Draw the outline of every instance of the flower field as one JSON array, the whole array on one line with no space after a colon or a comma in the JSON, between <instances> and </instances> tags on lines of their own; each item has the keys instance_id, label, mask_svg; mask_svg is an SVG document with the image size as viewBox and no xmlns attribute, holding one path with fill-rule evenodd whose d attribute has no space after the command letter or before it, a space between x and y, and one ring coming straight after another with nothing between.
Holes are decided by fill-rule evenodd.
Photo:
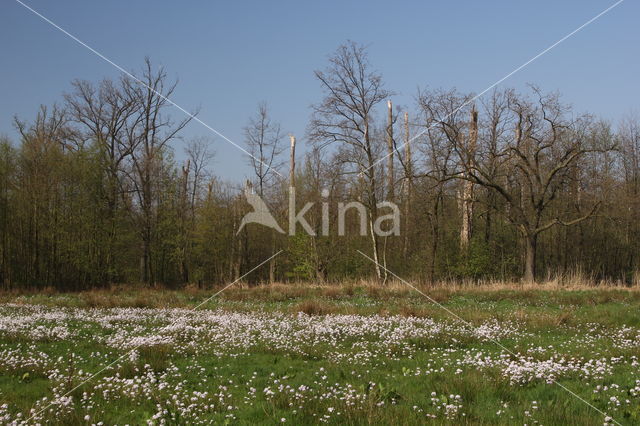
<instances>
[{"instance_id":1,"label":"flower field","mask_svg":"<svg viewBox=\"0 0 640 426\"><path fill-rule=\"evenodd\" d=\"M143 424L423 424L640 424L640 293L626 290L531 290L522 297L509 290L438 293L444 306L465 320L457 319L419 294L397 290L298 288L282 286L274 289L234 289L194 310L208 296L206 291L149 293L144 296L115 293L42 296L3 296L0 306L0 424L126 425Z\"/></svg>"}]
</instances>

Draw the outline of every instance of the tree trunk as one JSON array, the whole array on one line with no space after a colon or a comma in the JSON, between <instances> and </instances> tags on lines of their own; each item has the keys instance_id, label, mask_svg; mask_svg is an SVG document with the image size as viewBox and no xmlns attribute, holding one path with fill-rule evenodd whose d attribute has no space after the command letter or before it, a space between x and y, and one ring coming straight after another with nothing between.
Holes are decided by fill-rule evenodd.
<instances>
[{"instance_id":1,"label":"tree trunk","mask_svg":"<svg viewBox=\"0 0 640 426\"><path fill-rule=\"evenodd\" d=\"M442 188L440 188L438 193L435 198L435 202L433 208L433 212L430 216L431 230L431 243L430 247L431 251L431 256L429 264L429 284L434 284L436 273L436 262L438 251L440 233L439 231L440 227L439 223L440 217L440 207L442 200Z\"/></svg>"},{"instance_id":2,"label":"tree trunk","mask_svg":"<svg viewBox=\"0 0 640 426\"><path fill-rule=\"evenodd\" d=\"M537 235L524 235L525 253L525 257L524 272L523 281L526 283L534 283L535 281L536 254L537 248Z\"/></svg>"},{"instance_id":3,"label":"tree trunk","mask_svg":"<svg viewBox=\"0 0 640 426\"><path fill-rule=\"evenodd\" d=\"M143 245L142 268L142 282L148 284L150 281L150 246L147 236L143 240Z\"/></svg>"},{"instance_id":4,"label":"tree trunk","mask_svg":"<svg viewBox=\"0 0 640 426\"><path fill-rule=\"evenodd\" d=\"M462 199L460 205L462 213L462 220L460 232L460 247L461 251L465 256L468 251L472 230L472 225L473 205L472 194L473 190L472 183L468 181L463 181L463 188L461 196Z\"/></svg>"},{"instance_id":5,"label":"tree trunk","mask_svg":"<svg viewBox=\"0 0 640 426\"><path fill-rule=\"evenodd\" d=\"M188 283L190 278L189 275L189 264L188 260L189 254L189 246L190 234L187 223L188 223L188 215L189 203L188 199L189 185L190 160L188 159L185 166L183 166L183 171L182 182L183 186L181 195L182 199L180 217L180 224L182 235L181 271L182 279L183 283Z\"/></svg>"},{"instance_id":6,"label":"tree trunk","mask_svg":"<svg viewBox=\"0 0 640 426\"><path fill-rule=\"evenodd\" d=\"M369 199L369 231L371 236L375 270L377 279L380 280L383 276L383 272L380 266L380 251L378 239L374 229L374 224L377 219L377 201L375 193L375 179L373 176L373 170L370 168L371 178L370 176Z\"/></svg>"},{"instance_id":7,"label":"tree trunk","mask_svg":"<svg viewBox=\"0 0 640 426\"><path fill-rule=\"evenodd\" d=\"M374 231L374 224L377 219L377 208L376 185L373 154L371 151L371 144L369 138L369 132L368 123L365 123L364 135L365 145L369 148L366 152L368 164L368 169L366 169L364 175L366 175L368 182L368 200L367 200L369 211L369 231L371 236L375 271L377 279L381 280L384 275L380 266L380 255L378 238Z\"/></svg>"},{"instance_id":8,"label":"tree trunk","mask_svg":"<svg viewBox=\"0 0 640 426\"><path fill-rule=\"evenodd\" d=\"M405 225L403 231L404 235L403 256L406 260L409 252L409 245L410 243L408 230L411 223L410 219L412 188L412 166L411 151L408 114L405 110L404 118L405 134L405 143L404 147L405 151L405 166L404 195L404 221Z\"/></svg>"},{"instance_id":9,"label":"tree trunk","mask_svg":"<svg viewBox=\"0 0 640 426\"><path fill-rule=\"evenodd\" d=\"M485 216L485 221L484 240L487 245L490 243L492 234L493 219L492 214L492 209L495 204L493 198L493 194L491 191L487 204L488 205Z\"/></svg>"},{"instance_id":10,"label":"tree trunk","mask_svg":"<svg viewBox=\"0 0 640 426\"><path fill-rule=\"evenodd\" d=\"M473 183L468 180L463 181L461 206L462 214L462 221L460 233L460 248L463 254L467 253L472 234L472 226L474 202L473 201ZM477 142L478 130L478 114L473 106L471 113L471 118L468 141L467 142L467 167L471 167L474 159Z\"/></svg>"},{"instance_id":11,"label":"tree trunk","mask_svg":"<svg viewBox=\"0 0 640 426\"><path fill-rule=\"evenodd\" d=\"M275 274L276 270L276 268L275 257L270 260L269 265L269 282L273 284L276 280ZM272 255L275 255L276 251L276 235L275 230L271 229L271 247Z\"/></svg>"},{"instance_id":12,"label":"tree trunk","mask_svg":"<svg viewBox=\"0 0 640 426\"><path fill-rule=\"evenodd\" d=\"M382 279L383 275L380 265L380 251L378 239L374 229L374 224L377 218L377 202L375 192L375 178L370 175L369 188L369 198L368 202L369 212L368 218L369 224L369 230L371 238L375 272L378 280ZM372 170L368 171L373 174Z\"/></svg>"},{"instance_id":13,"label":"tree trunk","mask_svg":"<svg viewBox=\"0 0 640 426\"><path fill-rule=\"evenodd\" d=\"M380 255L379 244L377 236L374 231L374 227L373 226L374 222L373 213L369 215L369 225L372 243L375 270L377 279L381 280L383 276L381 267L380 266Z\"/></svg>"}]
</instances>

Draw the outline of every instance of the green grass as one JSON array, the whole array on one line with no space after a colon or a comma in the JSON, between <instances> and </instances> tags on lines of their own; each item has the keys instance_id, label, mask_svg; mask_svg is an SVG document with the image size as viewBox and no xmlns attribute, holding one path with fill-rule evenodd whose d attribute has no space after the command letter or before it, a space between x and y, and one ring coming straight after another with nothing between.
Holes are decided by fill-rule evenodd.
<instances>
[{"instance_id":1,"label":"green grass","mask_svg":"<svg viewBox=\"0 0 640 426\"><path fill-rule=\"evenodd\" d=\"M640 292L622 289L425 289L428 295L475 327L497 322L501 330L513 325L515 332L489 339L479 338L444 310L417 293L399 287L377 288L371 286L311 287L277 285L257 288L230 289L200 308L218 312L245 313L234 320L251 322L254 314L274 319L274 337L268 337L269 326L217 323L207 317L192 318L180 310L181 325L177 332L163 328L173 323L172 311L141 311L140 308L193 308L214 292L205 290L170 291L166 290L112 291L71 294L0 294L0 352L0 405L8 404L0 413L0 424L19 415L28 419L30 409L45 410L29 423L62 424L145 424L160 410L168 424L273 424L282 422L300 424L488 424L603 425L606 413L622 424L640 423L639 370L634 357L640 356ZM530 357L533 362L553 359L606 360L606 373L590 375L574 370L558 374L557 383L546 383L543 377L513 384L503 367L478 367L461 361L480 352L497 359L504 349ZM348 326L320 320L344 314L373 318L380 324L405 318L432 319L450 331L427 336L382 337L375 332L350 333ZM147 343L137 348L133 359L126 348L109 342L122 335L125 339L148 335L171 337L167 343ZM80 384L67 408L50 407L41 399L64 395ZM287 318L295 319L303 312L303 321L287 331ZM236 330L237 334L218 340L218 329ZM88 377L117 360L113 366L81 386ZM33 322L22 328L15 325L24 317ZM558 382L588 402L593 408L560 386ZM101 315L112 315L111 322L100 323ZM393 325L379 328L393 336ZM305 335L295 335L306 322ZM611 396L622 401L619 407L611 402ZM67 338L56 333L71 332ZM38 326L48 332L35 332Z\"/></svg>"}]
</instances>

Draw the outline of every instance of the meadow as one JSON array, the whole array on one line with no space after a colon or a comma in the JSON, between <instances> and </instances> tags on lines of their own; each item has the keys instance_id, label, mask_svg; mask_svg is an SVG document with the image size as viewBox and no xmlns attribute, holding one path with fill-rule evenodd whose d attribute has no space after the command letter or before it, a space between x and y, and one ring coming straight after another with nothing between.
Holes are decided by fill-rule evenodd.
<instances>
[{"instance_id":1,"label":"meadow","mask_svg":"<svg viewBox=\"0 0 640 426\"><path fill-rule=\"evenodd\" d=\"M257 424L498 424L591 425L640 423L640 292L638 288L561 286L550 284L523 287L515 285L420 287L428 298L398 282L384 286L356 283L337 286L270 285L230 288L203 304L217 289L119 289L63 294L52 292L0 294L0 424L98 425Z\"/></svg>"}]
</instances>

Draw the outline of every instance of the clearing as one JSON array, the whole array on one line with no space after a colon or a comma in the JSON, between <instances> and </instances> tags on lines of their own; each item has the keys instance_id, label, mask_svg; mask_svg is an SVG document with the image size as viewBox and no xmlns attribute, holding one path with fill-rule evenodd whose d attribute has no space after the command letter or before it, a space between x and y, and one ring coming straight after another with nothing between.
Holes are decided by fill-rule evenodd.
<instances>
[{"instance_id":1,"label":"clearing","mask_svg":"<svg viewBox=\"0 0 640 426\"><path fill-rule=\"evenodd\" d=\"M339 286L270 285L251 288L231 288L197 309L192 309L216 292L194 289L179 291L142 289L66 294L0 294L0 423L5 424L271 424L278 423L307 424L545 424L638 424L640 420L640 290L613 288L504 287L423 289L428 295L466 321L459 320L415 291L399 284L382 287L355 284Z\"/></svg>"}]
</instances>

